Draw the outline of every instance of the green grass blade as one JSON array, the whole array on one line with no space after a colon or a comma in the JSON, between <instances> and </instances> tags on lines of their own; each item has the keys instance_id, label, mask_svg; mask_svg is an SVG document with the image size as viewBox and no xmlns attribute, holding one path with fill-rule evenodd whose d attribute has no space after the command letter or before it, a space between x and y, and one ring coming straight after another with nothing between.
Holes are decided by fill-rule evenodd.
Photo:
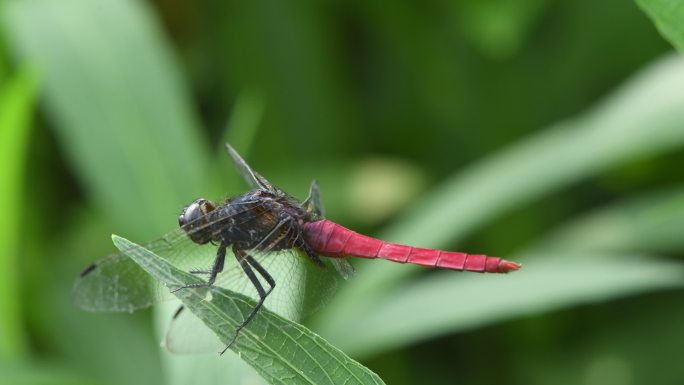
<instances>
[{"instance_id":1,"label":"green grass blade","mask_svg":"<svg viewBox=\"0 0 684 385\"><path fill-rule=\"evenodd\" d=\"M0 83L5 81L7 76L9 72L9 65L7 55L7 50L4 33L0 29ZM0 19L2 10L0 8Z\"/></svg>"},{"instance_id":2,"label":"green grass blade","mask_svg":"<svg viewBox=\"0 0 684 385\"><path fill-rule=\"evenodd\" d=\"M227 190L232 194L240 194L245 191L246 185L232 163L226 152L224 144L229 143L240 153L243 158L249 159L249 154L263 117L265 106L265 101L261 95L254 90L246 90L239 95L232 109L230 117L227 123L220 142L215 147L217 162L212 174L214 176L212 180L213 191L217 194L225 194Z\"/></svg>"},{"instance_id":3,"label":"green grass blade","mask_svg":"<svg viewBox=\"0 0 684 385\"><path fill-rule=\"evenodd\" d=\"M263 308L240 336L232 349L271 384L383 384L379 377L303 326L285 319ZM247 315L254 305L254 301L247 297L213 286L210 291L193 289L176 291L175 295L225 343L232 338L233 330ZM113 240L118 249L125 253L155 278L171 289L177 288L185 284L202 282L199 278L176 269L162 258L137 245L114 235Z\"/></svg>"},{"instance_id":4,"label":"green grass blade","mask_svg":"<svg viewBox=\"0 0 684 385\"><path fill-rule=\"evenodd\" d=\"M637 0L636 2L653 21L660 32L669 42L681 52L684 52L684 1L678 0Z\"/></svg>"},{"instance_id":5,"label":"green grass blade","mask_svg":"<svg viewBox=\"0 0 684 385\"><path fill-rule=\"evenodd\" d=\"M56 365L42 362L30 362L19 365L5 366L0 365L0 384L25 385L41 384L42 385L103 385L98 381L86 378L80 373L75 372L72 368L60 367L56 367Z\"/></svg>"},{"instance_id":6,"label":"green grass blade","mask_svg":"<svg viewBox=\"0 0 684 385\"><path fill-rule=\"evenodd\" d=\"M559 250L578 252L582 251L620 253L632 253L647 250L651 252L670 252L682 250L684 243L681 230L684 226L684 188L680 187L674 189L647 194L594 212L574 220L553 231L531 247L517 254L522 255L541 255Z\"/></svg>"},{"instance_id":7,"label":"green grass blade","mask_svg":"<svg viewBox=\"0 0 684 385\"><path fill-rule=\"evenodd\" d=\"M41 0L4 2L2 15L9 45L15 56L26 59L39 69L45 81L44 101L62 148L87 195L115 227L126 229L127 234L144 239L154 237L173 228L181 206L198 197L206 186L204 178L208 170L208 147L199 137L199 125L168 42L164 38L160 24L149 11L147 3L129 0L107 0L103 1L71 0L59 3ZM119 363L118 351L101 350L94 366L107 362ZM159 364L153 359L145 364L149 371L137 374L137 378L160 377L154 372ZM99 257L83 255L83 264ZM139 332L150 332L141 322Z\"/></svg>"},{"instance_id":8,"label":"green grass blade","mask_svg":"<svg viewBox=\"0 0 684 385\"><path fill-rule=\"evenodd\" d=\"M220 146L221 156L223 157L225 153L225 149L222 143L229 142L245 158L247 158L257 133L263 117L265 108L265 101L262 95L255 90L246 90L239 94L227 125L222 137L222 142Z\"/></svg>"},{"instance_id":9,"label":"green grass blade","mask_svg":"<svg viewBox=\"0 0 684 385\"><path fill-rule=\"evenodd\" d=\"M518 205L628 161L667 151L684 145L684 74L684 57L669 56L652 65L608 99L584 115L556 125L535 136L502 151L454 176L394 225L381 234L386 238L430 245L445 245L463 237L492 218Z\"/></svg>"},{"instance_id":10,"label":"green grass blade","mask_svg":"<svg viewBox=\"0 0 684 385\"><path fill-rule=\"evenodd\" d=\"M322 332L338 346L356 357L364 357L440 335L482 326L506 319L559 309L579 304L600 302L630 294L667 288L681 287L684 283L684 264L655 260L651 258L637 258L626 255L619 256L578 254L548 257L529 260L521 271L507 276L487 275L462 275L451 272L442 272L433 277L407 285L400 294L389 297L363 317L363 326L349 333L349 325L338 323L330 325Z\"/></svg>"},{"instance_id":11,"label":"green grass blade","mask_svg":"<svg viewBox=\"0 0 684 385\"><path fill-rule=\"evenodd\" d=\"M437 335L485 325L532 312L548 311L584 302L607 299L678 285L684 268L681 264L653 260L635 259L624 256L609 256L618 253L635 253L644 250L679 250L684 244L680 229L684 227L684 189L676 189L655 193L599 210L576 220L554 231L540 242L515 255L538 256L526 259L522 271L506 276L457 276L447 273L405 286L400 296L389 296L379 305L366 314L363 334L339 339L338 346L353 354L364 355L376 353L383 348L394 348ZM336 343L345 327L341 324L326 325L333 330L323 329L322 333ZM430 311L428 307L439 301L450 303L449 296L460 298L458 307L434 306ZM573 253L579 257L569 261L550 257L559 254L562 250L563 254ZM399 310L415 316L397 318ZM535 297L531 287L537 287L539 297ZM550 285L555 279L562 285ZM664 272L663 278L659 278L658 271ZM513 298L509 298L507 293L515 293Z\"/></svg>"},{"instance_id":12,"label":"green grass blade","mask_svg":"<svg viewBox=\"0 0 684 385\"><path fill-rule=\"evenodd\" d=\"M73 167L89 194L103 211L133 233L151 236L169 229L169 218L176 215L180 205L194 198L202 188L207 163L206 150L200 140L199 127L169 48L157 24L143 2L127 0L107 1L72 0L63 2L36 0L6 2L4 14L10 46L16 55L34 64L44 77L45 101L49 112L56 122L57 135Z\"/></svg>"},{"instance_id":13,"label":"green grass blade","mask_svg":"<svg viewBox=\"0 0 684 385\"><path fill-rule=\"evenodd\" d=\"M0 347L0 361L15 359L26 353L27 345L20 304L18 248L21 225L21 208L28 203L23 201L22 190L25 175L24 164L37 86L37 78L34 72L25 69L4 83L0 95L0 214L0 276Z\"/></svg>"},{"instance_id":14,"label":"green grass blade","mask_svg":"<svg viewBox=\"0 0 684 385\"><path fill-rule=\"evenodd\" d=\"M395 224L379 234L379 238L422 247L442 247L452 244L485 223L519 205L626 162L671 150L684 145L684 85L684 57L668 56L649 67L595 108L581 116L554 126L456 174L418 204ZM342 321L353 322L382 300L382 294L403 278L421 270L408 267L399 268L381 263L374 263L360 271L354 283L346 287L327 310L316 321L322 325Z\"/></svg>"}]
</instances>

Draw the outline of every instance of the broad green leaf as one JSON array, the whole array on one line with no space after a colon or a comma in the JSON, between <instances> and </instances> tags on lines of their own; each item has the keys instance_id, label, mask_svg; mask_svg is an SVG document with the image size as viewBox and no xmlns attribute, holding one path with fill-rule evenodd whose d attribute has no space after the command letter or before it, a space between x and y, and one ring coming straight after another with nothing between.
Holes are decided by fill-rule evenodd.
<instances>
[{"instance_id":1,"label":"broad green leaf","mask_svg":"<svg viewBox=\"0 0 684 385\"><path fill-rule=\"evenodd\" d=\"M236 354L227 353L221 356L216 353L217 349L202 349L196 354L173 354L161 348L161 355L165 368L166 385L183 385L191 383L224 385L240 384L263 385L267 382ZM175 301L166 301L156 306L155 313L156 334L159 341L164 341L167 337L167 330L174 314L178 310L179 304ZM207 331L213 335L213 331ZM188 336L193 339L197 337Z\"/></svg>"},{"instance_id":2,"label":"broad green leaf","mask_svg":"<svg viewBox=\"0 0 684 385\"><path fill-rule=\"evenodd\" d=\"M684 1L680 0L637 0L636 2L653 21L660 32L675 48L684 53Z\"/></svg>"},{"instance_id":3,"label":"broad green leaf","mask_svg":"<svg viewBox=\"0 0 684 385\"><path fill-rule=\"evenodd\" d=\"M395 224L379 234L379 238L424 247L443 247L454 243L479 227L517 206L623 163L674 149L684 144L684 57L668 56L650 66L607 99L583 115L555 125L456 174L431 194L424 198ZM383 263L374 263L359 272L355 281L339 294L334 303L317 321L321 323L352 322L373 309L384 300L384 293L400 289L392 287L400 280L421 270L404 266L399 268Z\"/></svg>"},{"instance_id":4,"label":"broad green leaf","mask_svg":"<svg viewBox=\"0 0 684 385\"><path fill-rule=\"evenodd\" d=\"M4 16L9 44L17 56L34 64L44 78L45 102L51 117L56 123L57 136L79 178L100 209L132 232L150 237L168 230L181 205L196 197L201 190L207 163L206 150L199 138L199 126L167 43L163 38L159 26L149 13L144 2L129 0L68 0L56 2L47 0L6 1Z\"/></svg>"},{"instance_id":5,"label":"broad green leaf","mask_svg":"<svg viewBox=\"0 0 684 385\"><path fill-rule=\"evenodd\" d=\"M15 359L25 353L27 344L21 311L19 289L19 239L21 228L21 208L28 203L23 201L22 188L25 176L24 163L34 107L37 84L37 75L32 71L24 69L4 83L0 92L0 214L0 276L0 348L0 359Z\"/></svg>"},{"instance_id":6,"label":"broad green leaf","mask_svg":"<svg viewBox=\"0 0 684 385\"><path fill-rule=\"evenodd\" d=\"M264 308L241 333L232 349L271 384L383 384L379 377L303 326L287 320ZM186 289L175 292L176 296L225 343L232 338L234 329L249 313L256 302L248 297L216 287L208 289ZM185 284L203 282L198 278L175 268L162 258L123 238L113 236L113 241L119 250L125 253L155 278L171 289L175 289Z\"/></svg>"}]
</instances>

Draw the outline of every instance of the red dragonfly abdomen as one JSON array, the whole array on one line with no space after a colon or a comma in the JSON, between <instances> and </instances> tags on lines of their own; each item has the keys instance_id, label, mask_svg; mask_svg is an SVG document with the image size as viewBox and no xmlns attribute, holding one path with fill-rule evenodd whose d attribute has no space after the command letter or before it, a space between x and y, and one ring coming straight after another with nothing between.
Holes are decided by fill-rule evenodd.
<instances>
[{"instance_id":1,"label":"red dragonfly abdomen","mask_svg":"<svg viewBox=\"0 0 684 385\"><path fill-rule=\"evenodd\" d=\"M402 263L410 263L428 267L444 268L459 271L465 271L495 273L505 273L519 269L521 265L500 258L487 256L420 248L387 242L360 234L328 220L320 220L320 221L305 223L304 228L307 240L320 255L328 257L340 257L351 256L365 258L380 258Z\"/></svg>"}]
</instances>

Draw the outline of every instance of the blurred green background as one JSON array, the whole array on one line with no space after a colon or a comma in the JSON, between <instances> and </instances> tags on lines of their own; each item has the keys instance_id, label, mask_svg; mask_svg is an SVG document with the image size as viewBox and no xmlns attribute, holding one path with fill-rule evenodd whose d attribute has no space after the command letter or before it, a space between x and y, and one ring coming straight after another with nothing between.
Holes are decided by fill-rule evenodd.
<instances>
[{"instance_id":1,"label":"blurred green background","mask_svg":"<svg viewBox=\"0 0 684 385\"><path fill-rule=\"evenodd\" d=\"M90 314L71 305L70 288L82 266L112 251L111 232L140 242L173 229L181 207L197 197L219 198L246 190L222 151L222 143L229 139L259 172L290 193L303 199L311 179L319 179L328 217L353 229L403 243L503 256L524 263L522 271L504 277L434 271L379 261L353 261L359 273L306 325L393 384L672 384L684 382L684 366L677 365L684 343L682 295L684 236L684 60L659 33L655 25L678 47L684 47L682 7L678 1L639 1L656 23L634 3L621 1L474 0L413 2L347 2L63 0L0 0L0 359L1 384L259 384L259 378L232 355L171 356L158 346L169 315L159 310L128 314Z\"/></svg>"}]
</instances>

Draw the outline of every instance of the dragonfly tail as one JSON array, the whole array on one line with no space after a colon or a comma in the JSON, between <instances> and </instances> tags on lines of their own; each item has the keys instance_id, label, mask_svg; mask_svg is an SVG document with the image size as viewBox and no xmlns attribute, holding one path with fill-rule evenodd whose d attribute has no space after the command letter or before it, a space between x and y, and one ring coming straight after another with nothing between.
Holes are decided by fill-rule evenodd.
<instances>
[{"instance_id":1,"label":"dragonfly tail","mask_svg":"<svg viewBox=\"0 0 684 385\"><path fill-rule=\"evenodd\" d=\"M305 233L311 246L321 255L328 257L340 257L349 256L365 258L379 258L401 263L409 263L423 266L449 269L459 271L468 271L486 273L506 273L517 270L522 266L518 263L507 261L502 258L456 252L450 252L433 249L419 248L387 242L357 233L329 220L322 220L305 224Z\"/></svg>"}]
</instances>

